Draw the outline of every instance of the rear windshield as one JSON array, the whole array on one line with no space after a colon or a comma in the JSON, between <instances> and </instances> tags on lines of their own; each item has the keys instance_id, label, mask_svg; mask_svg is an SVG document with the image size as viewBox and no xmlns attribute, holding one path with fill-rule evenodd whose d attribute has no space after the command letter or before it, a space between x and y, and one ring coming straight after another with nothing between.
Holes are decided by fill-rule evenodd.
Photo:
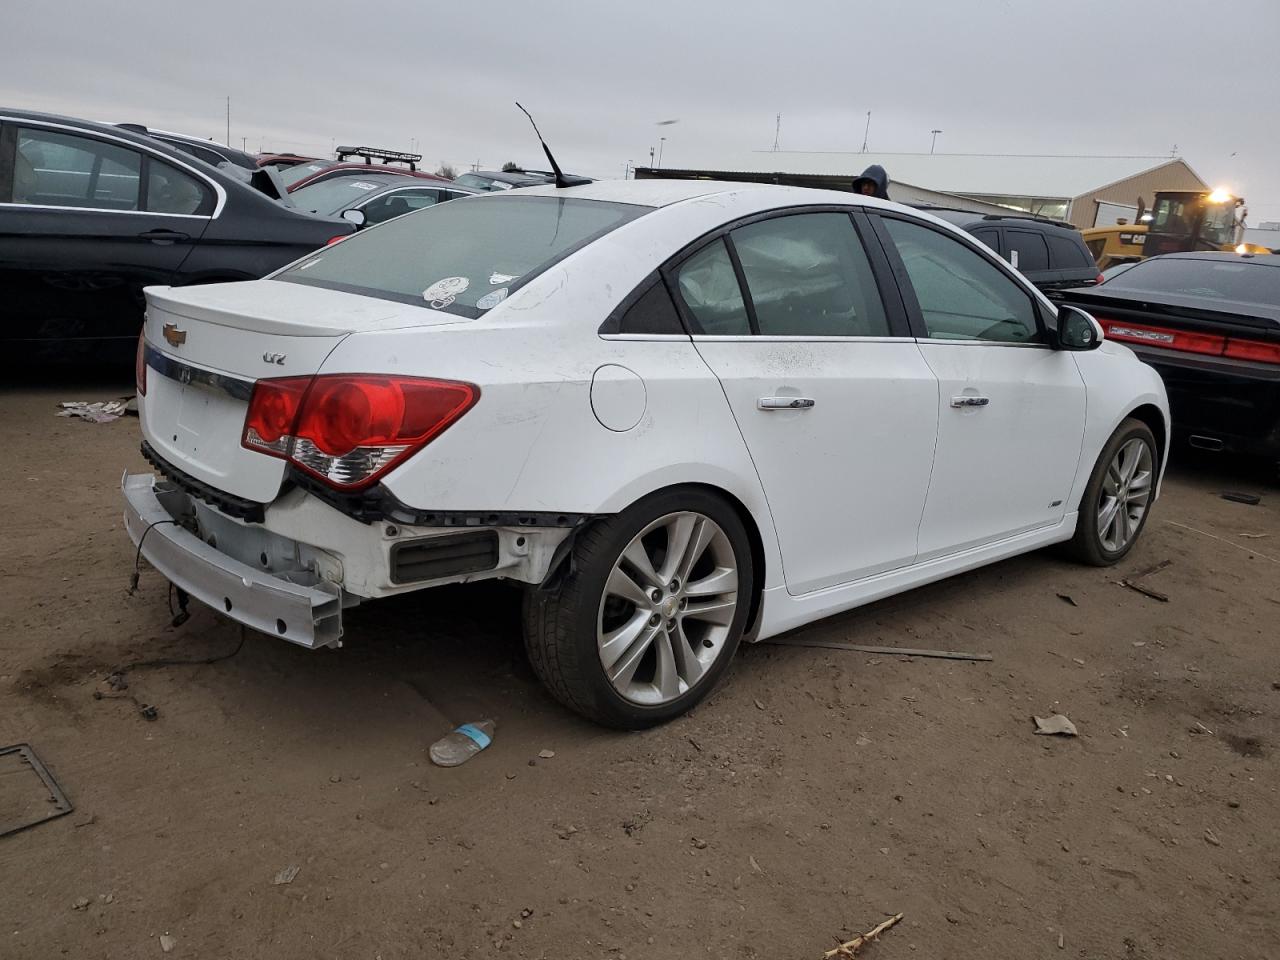
<instances>
[{"instance_id":1,"label":"rear windshield","mask_svg":"<svg viewBox=\"0 0 1280 960\"><path fill-rule=\"evenodd\" d=\"M336 214L360 202L373 193L390 185L401 183L404 178L400 176L382 174L365 177L337 177L307 185L293 192L291 198L295 206L299 209L324 215Z\"/></svg>"},{"instance_id":2,"label":"rear windshield","mask_svg":"<svg viewBox=\"0 0 1280 960\"><path fill-rule=\"evenodd\" d=\"M1122 273L1107 280L1107 289L1173 294L1249 303L1274 305L1280 302L1280 267L1250 261L1242 258L1188 259L1174 257L1149 259L1136 264Z\"/></svg>"},{"instance_id":3,"label":"rear windshield","mask_svg":"<svg viewBox=\"0 0 1280 960\"><path fill-rule=\"evenodd\" d=\"M577 249L649 211L650 207L573 198L492 194L441 204L395 219L323 249L272 278L412 304L473 318L501 302L507 295Z\"/></svg>"},{"instance_id":4,"label":"rear windshield","mask_svg":"<svg viewBox=\"0 0 1280 960\"><path fill-rule=\"evenodd\" d=\"M468 173L456 178L454 182L459 185L486 191L495 191L508 190L512 188L512 184L473 173Z\"/></svg>"},{"instance_id":5,"label":"rear windshield","mask_svg":"<svg viewBox=\"0 0 1280 960\"><path fill-rule=\"evenodd\" d=\"M334 165L334 161L314 161L306 163L297 164L282 171L281 176L287 186L291 186L310 176Z\"/></svg>"}]
</instances>

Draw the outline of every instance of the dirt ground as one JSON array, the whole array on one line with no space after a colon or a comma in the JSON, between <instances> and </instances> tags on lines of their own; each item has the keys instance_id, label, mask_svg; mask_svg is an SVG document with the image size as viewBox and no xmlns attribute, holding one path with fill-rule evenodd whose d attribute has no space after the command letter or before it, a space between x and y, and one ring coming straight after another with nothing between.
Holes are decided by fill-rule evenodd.
<instances>
[{"instance_id":1,"label":"dirt ground","mask_svg":"<svg viewBox=\"0 0 1280 960\"><path fill-rule=\"evenodd\" d=\"M352 611L344 650L312 652L236 629L203 607L172 629L163 579L145 567L136 596L126 594L134 551L120 525L120 472L141 467L135 419L100 426L53 416L57 399L109 399L128 386L103 382L0 388L0 484L7 493L0 529L0 745L29 740L60 781L76 811L0 841L0 958L140 958L162 954L161 934L174 958L720 958L811 958L901 910L906 919L863 953L870 958L1274 958L1280 954L1280 492L1262 469L1217 461L1177 464L1138 547L1117 571L1083 568L1039 552L814 625L792 636L990 653L988 664L761 645L743 651L726 684L692 715L647 734L616 734L577 720L543 694L523 657L515 592L498 586L442 591ZM425 750L456 722L495 717L495 744L462 768L432 767ZM1080 729L1077 739L1033 736L1032 714L1066 713ZM12 767L0 767L0 817L30 801ZM1117 585L1117 578L1171 560L1146 580L1168 603ZM112 669L142 660L218 661L133 667L120 691L103 682ZM1221 500L1227 488L1263 494L1257 507ZM291 883L272 883L285 867L299 868Z\"/></svg>"}]
</instances>

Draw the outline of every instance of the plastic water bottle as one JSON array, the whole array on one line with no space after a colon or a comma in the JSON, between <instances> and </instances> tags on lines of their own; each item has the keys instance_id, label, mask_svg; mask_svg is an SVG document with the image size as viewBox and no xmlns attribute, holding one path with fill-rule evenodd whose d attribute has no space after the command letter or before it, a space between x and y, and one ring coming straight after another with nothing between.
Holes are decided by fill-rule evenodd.
<instances>
[{"instance_id":1,"label":"plastic water bottle","mask_svg":"<svg viewBox=\"0 0 1280 960\"><path fill-rule=\"evenodd\" d=\"M430 759L436 764L443 767L453 767L463 763L490 745L495 731L495 722L489 718L475 722L463 724L431 745L429 752Z\"/></svg>"}]
</instances>

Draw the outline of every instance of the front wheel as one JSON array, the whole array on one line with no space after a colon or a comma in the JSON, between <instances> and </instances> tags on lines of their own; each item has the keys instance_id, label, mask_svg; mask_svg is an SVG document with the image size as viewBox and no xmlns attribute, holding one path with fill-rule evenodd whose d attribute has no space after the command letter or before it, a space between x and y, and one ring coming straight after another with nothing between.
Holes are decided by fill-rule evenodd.
<instances>
[{"instance_id":1,"label":"front wheel","mask_svg":"<svg viewBox=\"0 0 1280 960\"><path fill-rule=\"evenodd\" d=\"M617 516L598 522L578 535L570 570L554 587L527 590L524 611L526 646L535 672L556 698L575 711L597 722L627 730L649 727L681 715L706 696L727 669L743 633L754 586L750 544L741 518L723 499L701 489L676 489L648 497Z\"/></svg>"},{"instance_id":2,"label":"front wheel","mask_svg":"<svg viewBox=\"0 0 1280 960\"><path fill-rule=\"evenodd\" d=\"M1154 438L1149 428L1137 419L1125 419L1117 429L1102 451L1080 502L1076 533L1069 545L1070 554L1082 562L1098 566L1112 565L1124 557L1135 543L1146 521L1155 493L1158 463Z\"/></svg>"}]
</instances>

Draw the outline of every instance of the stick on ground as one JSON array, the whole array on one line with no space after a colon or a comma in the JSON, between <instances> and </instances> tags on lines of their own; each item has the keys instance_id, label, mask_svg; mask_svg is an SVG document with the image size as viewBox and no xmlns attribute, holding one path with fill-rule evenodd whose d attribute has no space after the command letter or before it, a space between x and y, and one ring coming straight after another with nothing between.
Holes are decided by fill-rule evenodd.
<instances>
[{"instance_id":1,"label":"stick on ground","mask_svg":"<svg viewBox=\"0 0 1280 960\"><path fill-rule=\"evenodd\" d=\"M937 650L863 645L837 641L782 638L772 638L762 642L769 644L820 648L888 655L895 655L975 661L993 661L993 655Z\"/></svg>"},{"instance_id":2,"label":"stick on ground","mask_svg":"<svg viewBox=\"0 0 1280 960\"><path fill-rule=\"evenodd\" d=\"M878 939L879 935L903 919L904 914L898 913L878 925L872 930L823 953L824 960L833 960L833 958L844 958L853 957L857 951L868 942Z\"/></svg>"}]
</instances>

